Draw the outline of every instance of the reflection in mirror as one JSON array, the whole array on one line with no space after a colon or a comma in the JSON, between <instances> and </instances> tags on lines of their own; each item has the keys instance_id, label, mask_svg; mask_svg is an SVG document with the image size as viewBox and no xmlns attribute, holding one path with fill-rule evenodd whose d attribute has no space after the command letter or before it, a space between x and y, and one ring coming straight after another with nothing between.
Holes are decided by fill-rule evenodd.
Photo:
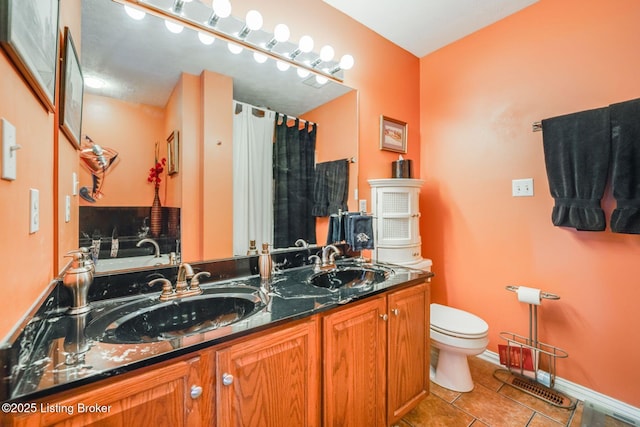
<instances>
[{"instance_id":1,"label":"reflection in mirror","mask_svg":"<svg viewBox=\"0 0 640 427\"><path fill-rule=\"evenodd\" d=\"M160 18L148 15L140 21L129 18L121 5L109 0L82 0L82 65L84 75L102 80L102 88L86 88L83 116L83 133L97 144L117 151L120 157L102 183L103 197L94 203L82 200L80 208L80 246L101 242L98 263L112 258L139 257L146 262L155 252L151 245L136 246L141 239L152 237L158 242L162 256L176 252L177 260L207 234L201 225L213 214L206 209L212 196L217 209L229 211L229 220L216 223L211 249L193 250L187 255L186 261L245 254L245 248L234 250L231 233L235 216L233 211L232 172L226 180L213 182L206 178L206 170L211 164L207 153L211 128L227 127L233 136L233 101L317 124L315 163L357 157L357 92L332 80L324 85L299 77L294 69L279 71L271 60L263 64L257 63L248 51L234 56L220 40L208 45L201 43L196 33L187 29L180 34L169 33ZM150 170L168 156L167 138L175 132L179 135L178 173L170 175L163 171L158 191L162 212L161 231L154 237L150 230L150 213L155 194L154 185L148 181ZM317 243L324 244L326 236L326 218L315 218ZM349 196L354 196L357 180L357 162L349 166ZM228 91L210 91L210 81L230 81ZM239 21L231 17L219 20L219 26L232 32ZM79 185L91 187L92 177L83 170ZM232 141L221 138L212 144L216 148L223 148ZM229 149L227 156L217 160L230 166L234 161ZM270 34L255 30L248 37L269 38ZM125 262L113 261L114 269L129 268ZM293 43L278 43L281 49L296 49ZM196 101L188 105L186 97L195 93ZM191 212L200 211L201 221ZM200 2L190 2L184 8L194 6Z\"/></svg>"}]
</instances>

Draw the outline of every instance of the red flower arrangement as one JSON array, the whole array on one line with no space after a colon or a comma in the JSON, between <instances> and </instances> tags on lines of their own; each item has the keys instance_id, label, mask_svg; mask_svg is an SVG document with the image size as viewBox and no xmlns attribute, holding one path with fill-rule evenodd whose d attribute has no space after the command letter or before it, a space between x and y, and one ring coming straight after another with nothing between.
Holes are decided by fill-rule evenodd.
<instances>
[{"instance_id":1,"label":"red flower arrangement","mask_svg":"<svg viewBox=\"0 0 640 427\"><path fill-rule=\"evenodd\" d=\"M166 158L162 158L160 162L156 161L155 166L149 169L148 183L154 183L155 188L158 189L162 180L160 176L164 170L164 166L166 163Z\"/></svg>"}]
</instances>

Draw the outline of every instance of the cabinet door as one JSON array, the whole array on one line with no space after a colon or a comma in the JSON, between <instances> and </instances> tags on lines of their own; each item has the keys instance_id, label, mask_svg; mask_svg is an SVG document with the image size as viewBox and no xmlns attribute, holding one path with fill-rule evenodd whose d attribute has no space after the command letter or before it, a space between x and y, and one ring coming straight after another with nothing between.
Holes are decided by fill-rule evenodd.
<instances>
[{"instance_id":1,"label":"cabinet door","mask_svg":"<svg viewBox=\"0 0 640 427\"><path fill-rule=\"evenodd\" d=\"M317 321L310 321L302 324L271 333L232 346L216 352L217 390L217 427L319 427L319 370Z\"/></svg>"},{"instance_id":2,"label":"cabinet door","mask_svg":"<svg viewBox=\"0 0 640 427\"><path fill-rule=\"evenodd\" d=\"M388 350L388 423L391 424L397 421L429 393L429 326L430 322L429 313L429 286L424 284L391 293L388 297L389 321Z\"/></svg>"},{"instance_id":3,"label":"cabinet door","mask_svg":"<svg viewBox=\"0 0 640 427\"><path fill-rule=\"evenodd\" d=\"M417 244L420 242L419 225L419 189L410 187L383 187L377 189L377 194L375 212L377 219L377 237L378 239L377 244L384 246L401 246Z\"/></svg>"},{"instance_id":4,"label":"cabinet door","mask_svg":"<svg viewBox=\"0 0 640 427\"><path fill-rule=\"evenodd\" d=\"M380 297L371 301L354 306L326 316L323 321L324 399L324 426L361 427L381 427L385 425L386 406L385 401L386 337L386 298Z\"/></svg>"},{"instance_id":5,"label":"cabinet door","mask_svg":"<svg viewBox=\"0 0 640 427\"><path fill-rule=\"evenodd\" d=\"M38 409L32 416L13 419L7 425L20 426L95 426L122 427L150 425L195 426L204 425L201 411L202 397L194 393L195 398L191 398L191 386L201 387L199 376L201 360L197 357L186 361L176 363L144 373L128 375L122 379L99 383L85 388L80 392L70 392L58 398L44 399L37 403Z\"/></svg>"}]
</instances>

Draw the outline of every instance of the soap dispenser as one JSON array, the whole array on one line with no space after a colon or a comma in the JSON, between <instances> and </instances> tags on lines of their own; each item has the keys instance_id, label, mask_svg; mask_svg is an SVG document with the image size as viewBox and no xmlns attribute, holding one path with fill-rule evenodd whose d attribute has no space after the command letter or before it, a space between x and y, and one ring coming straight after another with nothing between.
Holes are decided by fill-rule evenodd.
<instances>
[{"instance_id":1,"label":"soap dispenser","mask_svg":"<svg viewBox=\"0 0 640 427\"><path fill-rule=\"evenodd\" d=\"M247 256L259 255L256 247L256 241L254 240L250 240L248 252L247 250Z\"/></svg>"},{"instance_id":2,"label":"soap dispenser","mask_svg":"<svg viewBox=\"0 0 640 427\"><path fill-rule=\"evenodd\" d=\"M260 278L262 283L270 282L272 275L272 268L273 268L271 255L269 251L269 243L262 243L262 250L259 256L259 260L258 261Z\"/></svg>"},{"instance_id":3,"label":"soap dispenser","mask_svg":"<svg viewBox=\"0 0 640 427\"><path fill-rule=\"evenodd\" d=\"M90 257L88 248L82 248L68 252L66 257L72 257L71 265L67 269L63 277L63 285L72 291L73 301L68 313L73 315L85 313L90 310L87 300L87 296L89 288L92 283L95 269L93 262Z\"/></svg>"}]
</instances>

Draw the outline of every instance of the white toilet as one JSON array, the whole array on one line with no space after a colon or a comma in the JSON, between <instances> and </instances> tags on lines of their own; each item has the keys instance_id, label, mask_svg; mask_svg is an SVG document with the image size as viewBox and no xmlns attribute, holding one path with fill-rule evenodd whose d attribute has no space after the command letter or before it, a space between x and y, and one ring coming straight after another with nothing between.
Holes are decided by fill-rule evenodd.
<instances>
[{"instance_id":1,"label":"white toilet","mask_svg":"<svg viewBox=\"0 0 640 427\"><path fill-rule=\"evenodd\" d=\"M473 314L455 308L433 303L430 306L430 336L432 346L439 350L435 370L431 369L431 380L442 387L459 392L470 392L474 387L467 360L467 356L478 355L486 349L488 342L488 325L484 320Z\"/></svg>"}]
</instances>

